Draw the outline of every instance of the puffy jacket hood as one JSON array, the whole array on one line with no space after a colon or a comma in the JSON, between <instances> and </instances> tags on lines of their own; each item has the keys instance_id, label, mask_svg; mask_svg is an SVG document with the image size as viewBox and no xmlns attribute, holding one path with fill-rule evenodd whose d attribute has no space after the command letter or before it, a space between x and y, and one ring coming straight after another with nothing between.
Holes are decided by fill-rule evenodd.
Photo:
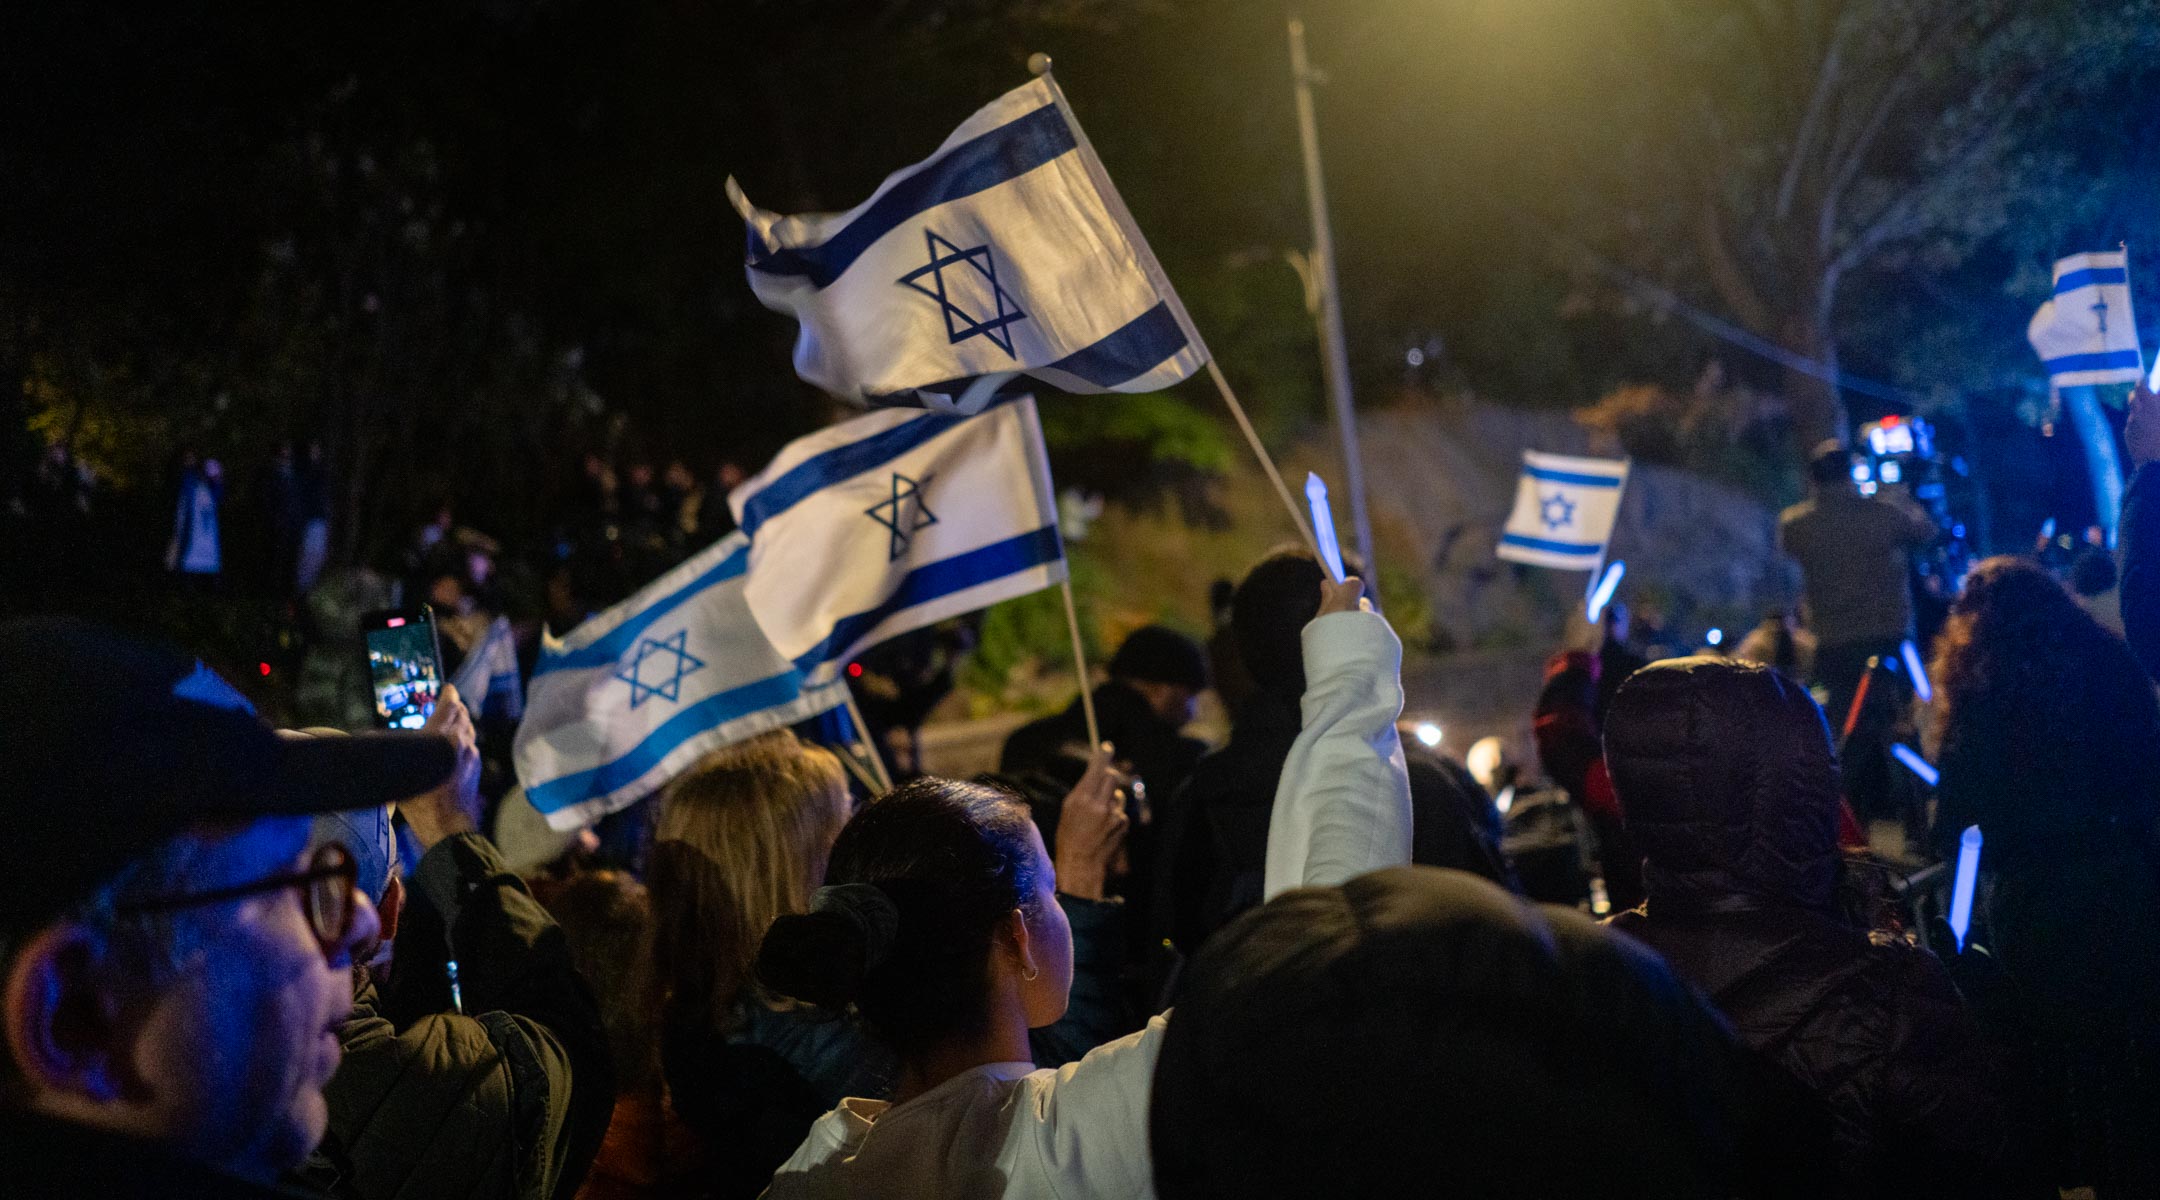
<instances>
[{"instance_id":1,"label":"puffy jacket hood","mask_svg":"<svg viewBox=\"0 0 2160 1200\"><path fill-rule=\"evenodd\" d=\"M1748 901L1826 908L1831 904L1838 862L1836 835L1839 793L1837 765L1822 710L1802 687L1772 669L1706 656L1657 662L1635 674L1618 690L1604 730L1604 754L1630 832L1645 857L1644 882L1654 910L1661 902L1688 907L1745 907Z\"/></svg>"}]
</instances>

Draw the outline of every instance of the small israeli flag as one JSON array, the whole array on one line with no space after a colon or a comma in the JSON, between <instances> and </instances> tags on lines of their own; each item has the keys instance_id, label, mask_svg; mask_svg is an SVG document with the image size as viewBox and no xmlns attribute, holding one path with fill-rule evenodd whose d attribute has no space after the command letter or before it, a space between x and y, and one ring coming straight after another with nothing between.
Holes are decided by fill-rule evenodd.
<instances>
[{"instance_id":1,"label":"small israeli flag","mask_svg":"<svg viewBox=\"0 0 2160 1200\"><path fill-rule=\"evenodd\" d=\"M746 603L778 654L813 684L825 683L858 651L899 634L1056 584L1066 577L1057 507L1032 396L1000 402L978 416L896 409L872 412L793 442L760 474L731 492L730 503L751 544Z\"/></svg>"},{"instance_id":2,"label":"small israeli flag","mask_svg":"<svg viewBox=\"0 0 2160 1200\"><path fill-rule=\"evenodd\" d=\"M1629 466L1628 462L1524 451L1524 467L1513 508L1496 552L1501 559L1561 569L1594 570L1602 557L1614 527Z\"/></svg>"},{"instance_id":3,"label":"small israeli flag","mask_svg":"<svg viewBox=\"0 0 2160 1200\"><path fill-rule=\"evenodd\" d=\"M807 688L801 675L770 646L751 616L744 596L750 557L749 538L738 530L686 561L621 603L588 620L560 639L548 637L530 685L530 710L517 732L512 756L527 798L556 830L574 830L644 798L709 751L815 715L844 702L843 687Z\"/></svg>"},{"instance_id":4,"label":"small israeli flag","mask_svg":"<svg viewBox=\"0 0 2160 1200\"><path fill-rule=\"evenodd\" d=\"M2139 380L2142 373L2142 358L2133 317L2125 251L2074 254L2059 260L2054 267L2054 295L2040 306L2028 326L2028 338L2055 386L2095 385Z\"/></svg>"},{"instance_id":5,"label":"small israeli flag","mask_svg":"<svg viewBox=\"0 0 2160 1200\"><path fill-rule=\"evenodd\" d=\"M1053 82L1043 75L970 116L930 159L892 174L865 203L844 213L784 216L754 208L731 178L727 192L749 228L748 276L758 300L802 323L793 361L801 378L827 391L866 403L981 411L993 396L1028 390L1021 373L1073 393L1154 391L1187 378L1207 361L1205 346Z\"/></svg>"},{"instance_id":6,"label":"small israeli flag","mask_svg":"<svg viewBox=\"0 0 2160 1200\"><path fill-rule=\"evenodd\" d=\"M497 617L489 626L480 643L468 654L451 681L456 686L463 702L476 720L492 715L513 723L523 719L524 700L514 635L508 617Z\"/></svg>"}]
</instances>

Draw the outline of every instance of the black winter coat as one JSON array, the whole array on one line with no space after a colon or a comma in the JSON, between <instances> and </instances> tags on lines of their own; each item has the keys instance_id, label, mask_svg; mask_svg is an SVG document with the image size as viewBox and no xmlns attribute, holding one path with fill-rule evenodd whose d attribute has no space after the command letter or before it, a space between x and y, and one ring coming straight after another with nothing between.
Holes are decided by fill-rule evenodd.
<instances>
[{"instance_id":1,"label":"black winter coat","mask_svg":"<svg viewBox=\"0 0 2160 1200\"><path fill-rule=\"evenodd\" d=\"M1995 1079L1995 1060L1941 964L1922 948L1848 924L1836 911L1838 778L1824 717L1807 693L1775 671L1705 657L1658 664L1634 676L1618 693L1605 729L1605 753L1630 831L1644 855L1645 905L1612 923L1652 947L1728 1016L1743 1041L1790 1072L1829 1106L1845 1195L1978 1196L2015 1193L2019 1184L2002 1174L2010 1140Z\"/></svg>"},{"instance_id":2,"label":"black winter coat","mask_svg":"<svg viewBox=\"0 0 2160 1200\"><path fill-rule=\"evenodd\" d=\"M1169 812L1157 861L1153 936L1172 941L1182 952L1191 953L1216 929L1261 902L1268 836L1276 790L1290 750L1301 729L1300 698L1263 688L1248 700L1225 747L1201 760ZM1466 770L1415 745L1404 746L1413 812L1413 863L1468 871L1513 890L1517 884L1501 853L1501 821L1491 799Z\"/></svg>"}]
</instances>

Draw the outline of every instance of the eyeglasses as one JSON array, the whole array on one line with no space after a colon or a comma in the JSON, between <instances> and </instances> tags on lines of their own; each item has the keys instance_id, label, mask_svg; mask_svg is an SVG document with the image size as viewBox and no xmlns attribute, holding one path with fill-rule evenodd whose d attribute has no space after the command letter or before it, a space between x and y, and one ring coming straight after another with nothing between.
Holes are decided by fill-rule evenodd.
<instances>
[{"instance_id":1,"label":"eyeglasses","mask_svg":"<svg viewBox=\"0 0 2160 1200\"><path fill-rule=\"evenodd\" d=\"M121 904L116 910L122 914L164 912L213 904L291 888L299 888L303 910L326 958L336 959L338 949L350 933L357 913L357 865L343 843L332 841L317 847L305 868L225 888Z\"/></svg>"}]
</instances>

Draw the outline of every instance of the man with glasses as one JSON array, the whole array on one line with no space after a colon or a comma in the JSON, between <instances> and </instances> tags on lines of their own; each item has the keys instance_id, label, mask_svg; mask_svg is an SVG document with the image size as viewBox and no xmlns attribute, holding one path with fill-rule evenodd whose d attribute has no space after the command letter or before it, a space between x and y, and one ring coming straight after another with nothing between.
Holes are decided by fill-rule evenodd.
<instances>
[{"instance_id":1,"label":"man with glasses","mask_svg":"<svg viewBox=\"0 0 2160 1200\"><path fill-rule=\"evenodd\" d=\"M446 687L427 726L460 748L460 769L441 787L396 805L423 852L409 881L398 877L389 811L383 807L317 818L320 844L347 852L358 865L360 885L380 911L380 941L358 948L352 1013L339 1028L345 1059L326 1089L330 1129L307 1176L352 1200L569 1200L583 1180L611 1118L616 1094L606 1028L558 927L479 830L481 803L472 722L454 687Z\"/></svg>"},{"instance_id":2,"label":"man with glasses","mask_svg":"<svg viewBox=\"0 0 2160 1200\"><path fill-rule=\"evenodd\" d=\"M356 866L342 845L310 846L310 817L427 792L451 774L456 754L444 738L410 734L285 741L269 731L232 687L192 658L79 621L39 618L0 626L0 1009L0 1192L26 1196L164 1197L271 1196L322 1136L327 1120L323 1089L339 1062L338 1026L350 1008L353 952L379 936L375 908L355 890Z\"/></svg>"}]
</instances>

